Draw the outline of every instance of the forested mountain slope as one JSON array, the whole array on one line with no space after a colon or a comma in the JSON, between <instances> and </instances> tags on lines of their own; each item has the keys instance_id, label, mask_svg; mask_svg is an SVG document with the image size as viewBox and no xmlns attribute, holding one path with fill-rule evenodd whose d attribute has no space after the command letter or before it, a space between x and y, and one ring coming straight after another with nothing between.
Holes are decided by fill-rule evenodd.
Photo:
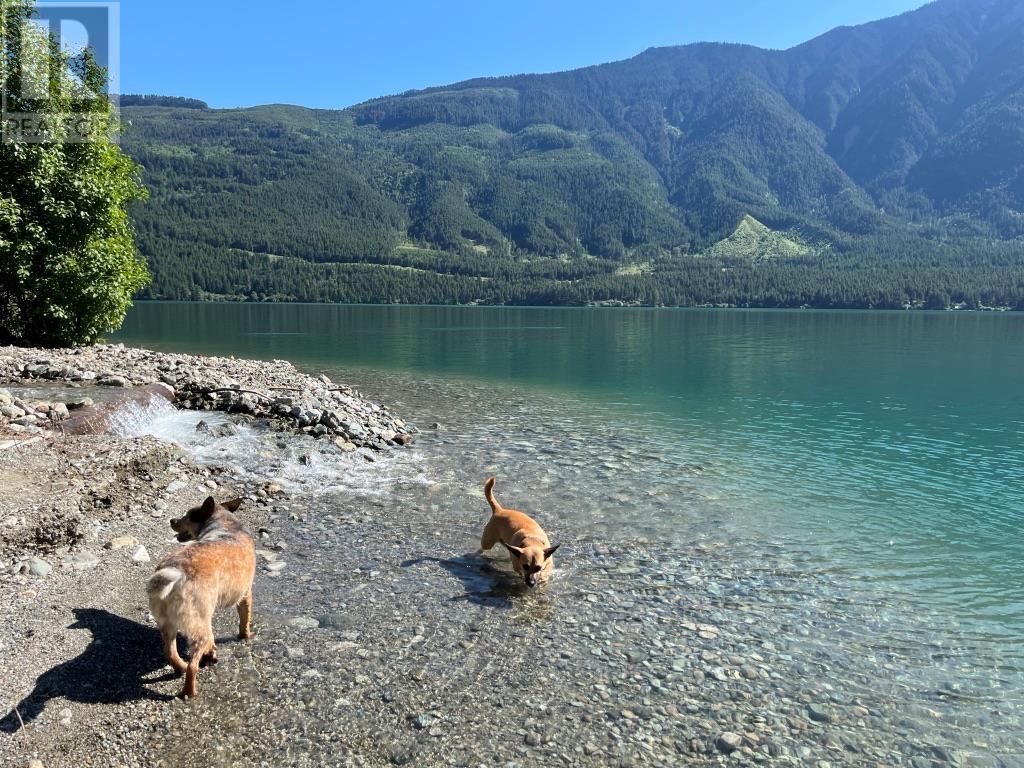
<instances>
[{"instance_id":1,"label":"forested mountain slope","mask_svg":"<svg viewBox=\"0 0 1024 768\"><path fill-rule=\"evenodd\" d=\"M154 297L418 302L728 304L800 306L1024 306L1024 0L939 0L912 13L854 28L841 28L784 52L718 43L651 49L629 60L562 73L481 79L374 100L339 112L275 105L243 110L211 110L195 100L125 97L125 146L143 166L153 197L135 211L141 246L152 264Z\"/></svg>"}]
</instances>

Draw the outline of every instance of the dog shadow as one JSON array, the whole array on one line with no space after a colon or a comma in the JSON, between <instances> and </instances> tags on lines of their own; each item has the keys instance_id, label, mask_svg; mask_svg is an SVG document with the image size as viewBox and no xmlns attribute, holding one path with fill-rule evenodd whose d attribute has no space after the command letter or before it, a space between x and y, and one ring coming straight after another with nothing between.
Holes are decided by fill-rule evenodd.
<instances>
[{"instance_id":1,"label":"dog shadow","mask_svg":"<svg viewBox=\"0 0 1024 768\"><path fill-rule=\"evenodd\" d=\"M462 595L453 596L451 600L466 600L474 604L502 608L512 608L513 599L526 593L527 589L514 574L497 569L490 559L479 553L470 553L446 559L426 556L407 560L401 563L401 567L409 567L428 562L435 563L457 578L465 591Z\"/></svg>"},{"instance_id":2,"label":"dog shadow","mask_svg":"<svg viewBox=\"0 0 1024 768\"><path fill-rule=\"evenodd\" d=\"M166 701L174 697L148 689L144 684L170 680L175 675L167 670L159 632L155 629L100 609L80 608L73 610L76 620L68 629L87 629L93 634L90 643L81 654L48 670L37 678L34 689L0 720L0 732L13 733L37 719L51 699L61 698L87 704L112 704L146 699ZM158 671L167 671L163 676L149 677Z\"/></svg>"}]
</instances>

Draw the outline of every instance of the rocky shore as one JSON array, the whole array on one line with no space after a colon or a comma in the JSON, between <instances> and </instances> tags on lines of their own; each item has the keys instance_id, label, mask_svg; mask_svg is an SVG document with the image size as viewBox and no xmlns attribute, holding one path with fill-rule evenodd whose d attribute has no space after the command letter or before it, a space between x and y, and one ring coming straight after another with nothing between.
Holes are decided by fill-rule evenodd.
<instances>
[{"instance_id":1,"label":"rocky shore","mask_svg":"<svg viewBox=\"0 0 1024 768\"><path fill-rule=\"evenodd\" d=\"M373 453L381 439L350 453L311 425L275 412L197 415L165 409L201 442L186 448L153 438L71 433L43 407L91 393L129 393L120 384L63 386L46 374L63 366L122 378L135 387L167 386L180 407L215 408L222 383L239 399L244 388L277 398L280 386L304 408L325 400L334 386L282 364L192 357L108 347L76 353L0 350L11 405L35 407L34 423L0 429L0 727L0 766L161 766L183 768L231 766L657 766L700 765L879 766L1011 768L1024 752L1020 667L997 651L949 633L930 616L908 614L899 594L867 581L852 581L826 559L704 520L683 520L673 493L714 467L649 462L649 431L625 428L602 415L567 410L564 400L532 391L494 391L475 382L388 378L388 397L423 424L442 418L446 428L424 431L411 449ZM145 602L144 585L154 562L175 545L167 520L207 495L249 498L239 513L258 541L253 640L237 642L232 611L221 611L215 621L220 663L204 671L198 700L180 702ZM474 553L487 512L480 480L501 474L500 499L536 511L561 544L555 579L543 590L524 591L501 556ZM354 393L344 393L367 432L400 423ZM674 536L649 535L642 522L670 519Z\"/></svg>"},{"instance_id":2,"label":"rocky shore","mask_svg":"<svg viewBox=\"0 0 1024 768\"><path fill-rule=\"evenodd\" d=\"M246 496L241 515L258 542L262 578L280 577L282 542L268 539L286 495L272 477L236 471L238 467L199 462L182 446L150 437L125 437L102 430L108 416L145 393L158 393L182 409L228 412L232 417L220 429L251 423L289 442L310 441L305 454L379 451L412 443L411 427L348 387L297 371L290 363L170 354L114 345L67 350L0 347L0 666L4 671L0 695L0 765L152 765L159 762L143 732L161 722L168 728L175 714L172 694L180 682L165 674L142 589L154 562L177 545L167 521L209 494L221 499ZM198 428L207 435L216 430L201 420Z\"/></svg>"},{"instance_id":3,"label":"rocky shore","mask_svg":"<svg viewBox=\"0 0 1024 768\"><path fill-rule=\"evenodd\" d=\"M330 439L345 451L364 446L375 450L412 443L412 429L385 408L366 399L349 387L332 382L326 375L315 377L299 372L291 363L281 360L263 361L166 353L117 345L55 350L0 346L0 385L46 383L66 385L49 399L29 399L16 397L6 390L0 390L0 432L31 433L55 429L70 416L72 409L92 407L92 398L75 397L75 389L87 386L123 388L160 384L169 387L168 397L180 408L223 411L279 421L298 432L317 438Z\"/></svg>"}]
</instances>

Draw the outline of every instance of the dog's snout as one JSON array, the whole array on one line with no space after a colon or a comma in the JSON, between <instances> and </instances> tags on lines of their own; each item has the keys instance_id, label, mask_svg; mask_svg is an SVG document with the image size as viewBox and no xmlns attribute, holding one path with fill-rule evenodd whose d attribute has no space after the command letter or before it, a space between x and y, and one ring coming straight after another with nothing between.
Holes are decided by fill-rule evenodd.
<instances>
[{"instance_id":1,"label":"dog's snout","mask_svg":"<svg viewBox=\"0 0 1024 768\"><path fill-rule=\"evenodd\" d=\"M525 581L527 586L534 587L537 583L537 578L535 574L530 573L525 576Z\"/></svg>"}]
</instances>

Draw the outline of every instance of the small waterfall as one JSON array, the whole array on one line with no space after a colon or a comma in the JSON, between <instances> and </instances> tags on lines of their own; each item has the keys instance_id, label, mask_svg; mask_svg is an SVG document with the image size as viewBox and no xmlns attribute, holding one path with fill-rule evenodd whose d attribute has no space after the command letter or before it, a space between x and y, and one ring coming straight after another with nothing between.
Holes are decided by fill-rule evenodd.
<instances>
[{"instance_id":1,"label":"small waterfall","mask_svg":"<svg viewBox=\"0 0 1024 768\"><path fill-rule=\"evenodd\" d=\"M258 483L275 482L292 492L359 492L372 496L383 496L398 482L427 483L417 454L401 451L373 454L365 449L351 453L344 453L329 441L275 430L266 422L245 420L238 422L221 412L179 410L160 396L146 400L124 400L105 415L109 432L124 437L149 436L180 445L200 463L227 466L240 476L250 478Z\"/></svg>"},{"instance_id":2,"label":"small waterfall","mask_svg":"<svg viewBox=\"0 0 1024 768\"><path fill-rule=\"evenodd\" d=\"M162 398L153 398L147 402L125 401L109 414L109 429L111 433L124 437L152 436L165 441L177 443L187 448L192 448L202 442L205 435L196 428L204 420L207 424L223 424L227 419L221 414L212 414L178 409Z\"/></svg>"}]
</instances>

